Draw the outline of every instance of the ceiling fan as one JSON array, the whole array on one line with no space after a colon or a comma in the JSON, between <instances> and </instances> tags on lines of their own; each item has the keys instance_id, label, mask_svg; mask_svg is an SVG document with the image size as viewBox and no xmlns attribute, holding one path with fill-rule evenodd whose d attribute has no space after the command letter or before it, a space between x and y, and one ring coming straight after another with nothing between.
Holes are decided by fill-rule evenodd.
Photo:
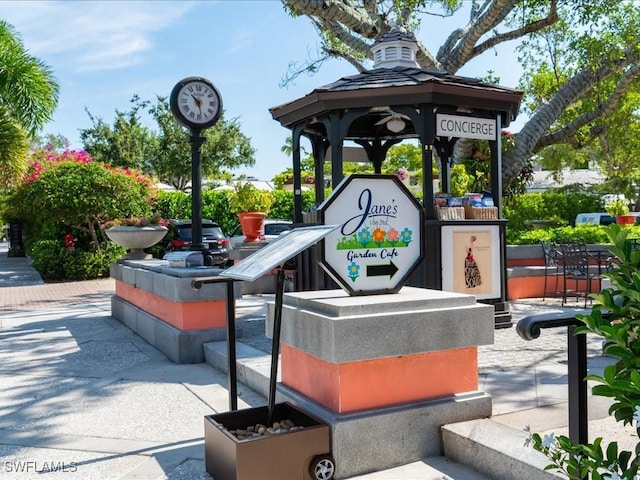
<instances>
[{"instance_id":1,"label":"ceiling fan","mask_svg":"<svg viewBox=\"0 0 640 480\"><path fill-rule=\"evenodd\" d=\"M375 123L376 126L386 124L386 128L392 132L397 133L403 130L406 126L405 120L410 120L410 118L406 115L391 111L389 115Z\"/></svg>"}]
</instances>

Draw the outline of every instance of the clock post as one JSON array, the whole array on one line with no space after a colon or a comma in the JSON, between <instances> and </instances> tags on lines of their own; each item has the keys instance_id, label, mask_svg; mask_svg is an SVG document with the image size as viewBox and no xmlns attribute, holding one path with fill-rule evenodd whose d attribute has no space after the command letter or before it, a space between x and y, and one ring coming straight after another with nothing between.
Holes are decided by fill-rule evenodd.
<instances>
[{"instance_id":1,"label":"clock post","mask_svg":"<svg viewBox=\"0 0 640 480\"><path fill-rule=\"evenodd\" d=\"M192 200L192 212L191 216L192 240L190 250L203 251L205 248L202 239L202 226L201 175L201 147L205 140L201 135L201 130L191 130L191 134L189 138L189 142L191 146L192 166L192 190L191 194Z\"/></svg>"},{"instance_id":2,"label":"clock post","mask_svg":"<svg viewBox=\"0 0 640 480\"><path fill-rule=\"evenodd\" d=\"M213 126L218 120L222 112L222 99L219 92L212 82L201 77L188 77L175 84L170 96L170 109L178 122L190 130L189 142L191 146L192 168L192 213L191 217L192 237L191 250L204 251L205 247L202 241L201 162L201 148L206 138L201 135L202 131Z\"/></svg>"}]
</instances>

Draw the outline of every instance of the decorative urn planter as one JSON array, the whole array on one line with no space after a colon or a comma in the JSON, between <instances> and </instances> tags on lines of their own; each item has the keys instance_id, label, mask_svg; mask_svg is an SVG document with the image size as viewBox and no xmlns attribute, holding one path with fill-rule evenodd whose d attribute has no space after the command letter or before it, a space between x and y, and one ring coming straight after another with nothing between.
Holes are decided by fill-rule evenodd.
<instances>
[{"instance_id":1,"label":"decorative urn planter","mask_svg":"<svg viewBox=\"0 0 640 480\"><path fill-rule=\"evenodd\" d=\"M105 230L106 235L117 244L130 250L123 258L137 260L151 258L151 255L145 253L144 249L154 245L164 238L168 230L167 227L159 225L152 225L148 226L116 226Z\"/></svg>"},{"instance_id":2,"label":"decorative urn planter","mask_svg":"<svg viewBox=\"0 0 640 480\"><path fill-rule=\"evenodd\" d=\"M264 221L266 214L262 212L246 212L237 214L239 219L242 231L246 242L252 242L264 235Z\"/></svg>"}]
</instances>

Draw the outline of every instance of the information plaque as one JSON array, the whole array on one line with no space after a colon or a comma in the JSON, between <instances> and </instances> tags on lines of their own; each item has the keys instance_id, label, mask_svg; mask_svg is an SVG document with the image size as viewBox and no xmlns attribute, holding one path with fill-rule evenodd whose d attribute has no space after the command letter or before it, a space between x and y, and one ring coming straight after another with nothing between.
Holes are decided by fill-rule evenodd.
<instances>
[{"instance_id":1,"label":"information plaque","mask_svg":"<svg viewBox=\"0 0 640 480\"><path fill-rule=\"evenodd\" d=\"M282 233L272 242L250 255L240 262L222 271L219 276L246 281L254 281L276 267L282 264L316 243L339 227L339 225L321 225L319 226L300 227Z\"/></svg>"}]
</instances>

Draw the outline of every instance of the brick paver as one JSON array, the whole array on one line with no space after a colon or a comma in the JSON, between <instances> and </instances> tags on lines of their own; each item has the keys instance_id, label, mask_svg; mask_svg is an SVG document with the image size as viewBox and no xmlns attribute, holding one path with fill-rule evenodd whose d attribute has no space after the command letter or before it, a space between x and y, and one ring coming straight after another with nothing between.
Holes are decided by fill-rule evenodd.
<instances>
[{"instance_id":1,"label":"brick paver","mask_svg":"<svg viewBox=\"0 0 640 480\"><path fill-rule=\"evenodd\" d=\"M87 281L52 283L37 285L10 287L0 288L0 312L28 310L38 310L53 309L70 306L76 306L109 301L115 290L115 281L111 278Z\"/></svg>"}]
</instances>

